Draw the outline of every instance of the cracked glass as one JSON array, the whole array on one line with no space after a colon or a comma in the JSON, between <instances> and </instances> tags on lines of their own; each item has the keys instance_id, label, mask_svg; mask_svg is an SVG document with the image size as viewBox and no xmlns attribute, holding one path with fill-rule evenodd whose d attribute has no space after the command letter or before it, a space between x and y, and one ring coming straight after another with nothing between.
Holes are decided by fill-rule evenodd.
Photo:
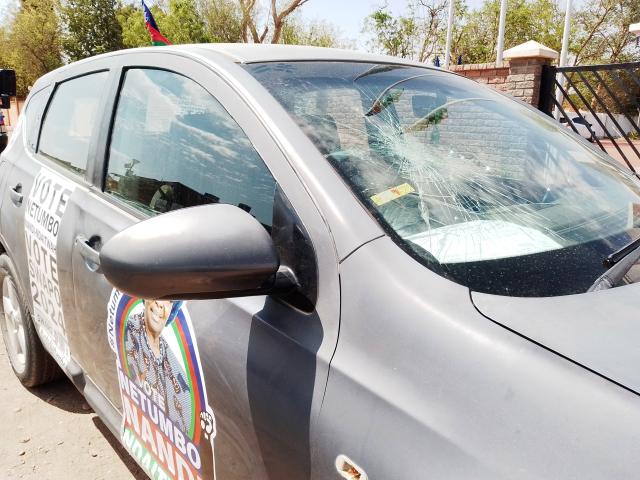
<instances>
[{"instance_id":1,"label":"cracked glass","mask_svg":"<svg viewBox=\"0 0 640 480\"><path fill-rule=\"evenodd\" d=\"M424 265L443 276L479 292L516 296L551 296L585 292L604 270L603 258L640 236L640 188L636 178L599 154L543 114L465 78L434 69L397 65L321 61L313 62L281 62L250 64L245 67L281 104L396 243Z\"/></svg>"}]
</instances>

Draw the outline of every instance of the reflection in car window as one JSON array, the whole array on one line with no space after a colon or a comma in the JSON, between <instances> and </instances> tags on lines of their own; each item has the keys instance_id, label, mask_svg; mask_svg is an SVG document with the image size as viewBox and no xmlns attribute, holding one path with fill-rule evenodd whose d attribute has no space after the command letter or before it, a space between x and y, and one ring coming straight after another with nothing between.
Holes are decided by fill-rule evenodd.
<instances>
[{"instance_id":1,"label":"reflection in car window","mask_svg":"<svg viewBox=\"0 0 640 480\"><path fill-rule=\"evenodd\" d=\"M252 63L245 66L278 100L396 242L418 260L441 275L477 291L516 296L549 296L584 292L605 270L602 261L607 255L640 236L640 186L631 174L605 161L586 146L572 138L561 125L470 80L433 69L404 66L341 62Z\"/></svg>"},{"instance_id":2,"label":"reflection in car window","mask_svg":"<svg viewBox=\"0 0 640 480\"><path fill-rule=\"evenodd\" d=\"M47 110L42 130L39 148L39 152L43 153L66 168L82 175L86 170L90 140L95 124L100 119L99 105L107 77L108 72L100 72L65 81L57 87L50 105Z\"/></svg>"},{"instance_id":3,"label":"reflection in car window","mask_svg":"<svg viewBox=\"0 0 640 480\"><path fill-rule=\"evenodd\" d=\"M33 95L30 99L26 107L25 116L25 127L27 144L30 149L35 152L37 145L39 130L45 106L49 97L50 88L46 87Z\"/></svg>"},{"instance_id":4,"label":"reflection in car window","mask_svg":"<svg viewBox=\"0 0 640 480\"><path fill-rule=\"evenodd\" d=\"M224 203L236 205L249 212L267 227L271 227L275 181L243 131L218 102L200 85L181 75L163 70L143 69L132 69L126 72L124 84L121 90L112 135L105 191L119 197L143 211L152 214L208 203Z\"/></svg>"}]
</instances>

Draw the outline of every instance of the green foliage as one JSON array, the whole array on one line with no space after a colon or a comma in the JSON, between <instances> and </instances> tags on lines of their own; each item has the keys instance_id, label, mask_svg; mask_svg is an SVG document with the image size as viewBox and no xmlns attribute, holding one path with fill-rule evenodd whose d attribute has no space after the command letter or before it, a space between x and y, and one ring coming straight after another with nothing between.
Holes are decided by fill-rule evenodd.
<instances>
[{"instance_id":1,"label":"green foliage","mask_svg":"<svg viewBox=\"0 0 640 480\"><path fill-rule=\"evenodd\" d=\"M210 41L210 36L193 0L169 0L167 12L157 4L153 5L150 9L162 34L173 44L198 43L205 43ZM125 5L119 10L117 17L122 29L122 35L123 43L126 48L143 47L151 45L150 35L146 28L142 9L137 6Z\"/></svg>"},{"instance_id":2,"label":"green foliage","mask_svg":"<svg viewBox=\"0 0 640 480\"><path fill-rule=\"evenodd\" d=\"M279 43L283 44L304 45L333 48L347 48L350 46L349 42L342 39L340 33L334 26L327 22L319 21L306 22L297 16L292 16L285 21Z\"/></svg>"},{"instance_id":3,"label":"green foliage","mask_svg":"<svg viewBox=\"0 0 640 480\"><path fill-rule=\"evenodd\" d=\"M65 33L63 37L63 45L64 51L69 60L74 61L99 54L121 49L123 48L122 29L116 17L116 12L120 6L118 0L65 0L60 9L60 15L65 27Z\"/></svg>"},{"instance_id":4,"label":"green foliage","mask_svg":"<svg viewBox=\"0 0 640 480\"><path fill-rule=\"evenodd\" d=\"M125 5L116 14L117 19L121 27L123 44L125 48L131 48L147 46L151 45L149 33L145 27L144 16L142 11L139 7L131 5ZM153 6L151 10L157 23L164 18L164 12L157 7Z\"/></svg>"},{"instance_id":5,"label":"green foliage","mask_svg":"<svg viewBox=\"0 0 640 480\"><path fill-rule=\"evenodd\" d=\"M561 46L564 13L560 10L557 3L553 0L508 0L505 34L505 50L530 40L535 40L549 47L559 51ZM469 12L460 22L460 33L452 46L452 51L454 56L462 55L465 63L481 63L495 61L500 7L500 0L487 0L480 9Z\"/></svg>"},{"instance_id":6,"label":"green foliage","mask_svg":"<svg viewBox=\"0 0 640 480\"><path fill-rule=\"evenodd\" d=\"M635 46L634 37L628 31L629 24L640 20L640 2L636 0L595 0L579 3L573 18L570 40L570 57L579 64L640 60L640 50ZM367 17L365 29L373 35L371 49L389 54L424 61L438 54L443 56L446 42L447 0L406 0L406 15L394 16L385 5ZM455 0L455 13L452 40L452 59L462 56L464 63L479 63L495 61L499 18L500 0L485 0L478 9L468 10L464 0ZM564 13L556 0L507 0L507 13L505 35L505 50L529 40L534 40L560 52L564 23Z\"/></svg>"},{"instance_id":7,"label":"green foliage","mask_svg":"<svg viewBox=\"0 0 640 480\"><path fill-rule=\"evenodd\" d=\"M418 37L419 33L415 18L411 16L399 16L395 18L386 5L371 13L365 21L365 29L373 32L374 38L370 45L374 50L390 55L405 58L413 57L415 52L415 46L418 41Z\"/></svg>"},{"instance_id":8,"label":"green foliage","mask_svg":"<svg viewBox=\"0 0 640 480\"><path fill-rule=\"evenodd\" d=\"M58 6L56 0L31 0L23 3L10 25L0 30L0 63L7 68L11 68L16 71L18 96L25 96L30 86L42 75L62 65L62 43L61 26L57 11Z\"/></svg>"},{"instance_id":9,"label":"green foliage","mask_svg":"<svg viewBox=\"0 0 640 480\"><path fill-rule=\"evenodd\" d=\"M407 0L406 9L406 14L394 17L386 6L375 11L365 20L365 30L373 34L373 39L370 43L372 49L388 54L412 59L423 62L433 58L444 51L449 1L445 0ZM464 0L454 0L455 18L459 19L466 15L467 8ZM457 31L454 29L454 39Z\"/></svg>"},{"instance_id":10,"label":"green foliage","mask_svg":"<svg viewBox=\"0 0 640 480\"><path fill-rule=\"evenodd\" d=\"M242 13L237 0L199 0L199 9L203 17L205 30L210 42L219 42L234 43L242 41Z\"/></svg>"},{"instance_id":11,"label":"green foliage","mask_svg":"<svg viewBox=\"0 0 640 480\"><path fill-rule=\"evenodd\" d=\"M197 10L193 0L169 0L168 14L163 19L162 24L158 23L162 33L174 44L201 43L205 43L209 41L209 37L206 31L205 26Z\"/></svg>"},{"instance_id":12,"label":"green foliage","mask_svg":"<svg viewBox=\"0 0 640 480\"><path fill-rule=\"evenodd\" d=\"M571 52L574 57L574 64L610 63L640 60L640 50L636 43L634 35L629 32L630 24L640 21L640 2L636 0L597 0L584 3L584 7L575 14L575 25L576 37L572 45Z\"/></svg>"}]
</instances>

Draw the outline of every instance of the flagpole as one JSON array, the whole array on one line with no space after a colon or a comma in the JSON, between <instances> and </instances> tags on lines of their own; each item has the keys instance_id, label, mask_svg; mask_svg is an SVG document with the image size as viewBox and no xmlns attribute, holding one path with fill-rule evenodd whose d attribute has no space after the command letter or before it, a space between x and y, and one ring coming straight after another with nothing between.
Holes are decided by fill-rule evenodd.
<instances>
[{"instance_id":1,"label":"flagpole","mask_svg":"<svg viewBox=\"0 0 640 480\"><path fill-rule=\"evenodd\" d=\"M566 0L566 8L563 33L562 44L559 62L559 67L566 66L568 53L571 19L572 0ZM556 74L556 80L564 87L565 84L564 75L560 74ZM559 88L556 91L556 100L559 105L562 101L562 94ZM560 113L556 106L554 115L555 119L559 119Z\"/></svg>"},{"instance_id":2,"label":"flagpole","mask_svg":"<svg viewBox=\"0 0 640 480\"><path fill-rule=\"evenodd\" d=\"M572 0L566 0L566 8L563 35L559 66L565 66L567 62L568 49L569 43L570 26L571 16Z\"/></svg>"},{"instance_id":3,"label":"flagpole","mask_svg":"<svg viewBox=\"0 0 640 480\"><path fill-rule=\"evenodd\" d=\"M449 69L451 53L452 30L453 26L454 12L454 0L449 0L448 19L446 40L445 55L445 63L444 68Z\"/></svg>"},{"instance_id":4,"label":"flagpole","mask_svg":"<svg viewBox=\"0 0 640 480\"><path fill-rule=\"evenodd\" d=\"M507 0L501 0L500 9L499 26L498 33L497 46L496 63L500 63L503 61L504 39L506 18Z\"/></svg>"}]
</instances>

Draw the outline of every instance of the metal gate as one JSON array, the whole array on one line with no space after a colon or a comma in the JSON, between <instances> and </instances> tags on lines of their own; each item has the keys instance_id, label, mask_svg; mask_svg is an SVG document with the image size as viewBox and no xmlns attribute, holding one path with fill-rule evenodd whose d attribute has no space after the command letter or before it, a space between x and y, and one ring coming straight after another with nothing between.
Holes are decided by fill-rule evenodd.
<instances>
[{"instance_id":1,"label":"metal gate","mask_svg":"<svg viewBox=\"0 0 640 480\"><path fill-rule=\"evenodd\" d=\"M538 108L549 115L553 116L579 134L595 143L604 151L624 162L635 174L640 167L640 68L640 62L566 67L543 66L540 96Z\"/></svg>"}]
</instances>

